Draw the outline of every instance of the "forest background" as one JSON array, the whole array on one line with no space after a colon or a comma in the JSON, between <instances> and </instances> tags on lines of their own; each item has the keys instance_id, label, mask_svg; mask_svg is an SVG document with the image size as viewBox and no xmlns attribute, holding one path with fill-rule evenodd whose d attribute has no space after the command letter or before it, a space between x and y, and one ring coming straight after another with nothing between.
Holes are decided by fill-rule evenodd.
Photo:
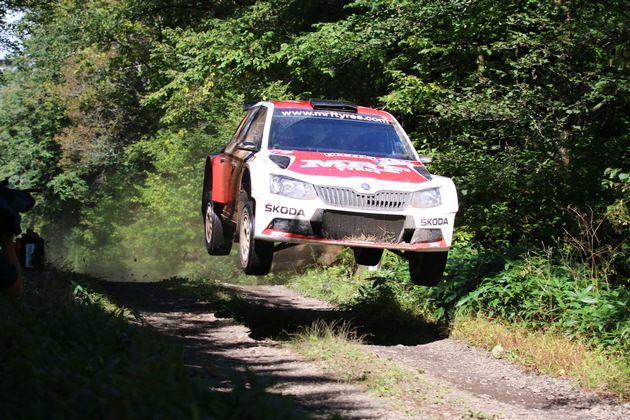
<instances>
[{"instance_id":1,"label":"forest background","mask_svg":"<svg viewBox=\"0 0 630 420\"><path fill-rule=\"evenodd\" d=\"M439 319L460 308L506 319L520 319L535 328L557 321L562 333L596 343L616 352L629 350L630 196L630 21L627 1L536 0L428 0L424 1L386 0L227 0L211 2L199 0L1 0L2 46L7 52L0 80L0 179L8 178L16 188L36 188L37 207L24 219L48 240L50 259L59 265L120 279L201 278L231 275L236 270L224 260L206 256L200 210L204 157L223 148L242 116L242 103L264 99L343 99L391 111L403 125L420 153L434 157L430 171L454 178L460 199L455 242L444 285L423 296ZM9 12L22 12L20 21L9 23ZM392 269L391 277L402 278L404 274Z\"/></svg>"}]
</instances>

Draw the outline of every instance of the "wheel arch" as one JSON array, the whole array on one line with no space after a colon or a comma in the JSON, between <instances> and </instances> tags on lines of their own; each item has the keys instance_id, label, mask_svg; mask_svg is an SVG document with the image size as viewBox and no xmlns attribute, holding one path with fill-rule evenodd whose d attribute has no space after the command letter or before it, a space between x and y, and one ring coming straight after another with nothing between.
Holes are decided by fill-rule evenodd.
<instances>
[{"instance_id":1,"label":"wheel arch","mask_svg":"<svg viewBox=\"0 0 630 420\"><path fill-rule=\"evenodd\" d=\"M252 201L253 206L252 210L255 217L257 212L256 205L256 199L252 195L252 184L251 173L249 167L245 167L242 172L240 184L240 189L239 200L240 202L242 199L242 193L245 193L247 196L247 200ZM239 208L242 203L239 202Z\"/></svg>"},{"instance_id":2,"label":"wheel arch","mask_svg":"<svg viewBox=\"0 0 630 420\"><path fill-rule=\"evenodd\" d=\"M208 198L208 191L212 191L212 155L207 156L205 165L204 174L203 188L202 192L201 209L202 216L206 217L205 216Z\"/></svg>"},{"instance_id":3,"label":"wheel arch","mask_svg":"<svg viewBox=\"0 0 630 420\"><path fill-rule=\"evenodd\" d=\"M246 192L249 197L251 198L251 189L252 187L250 170L247 166L243 170L241 177L240 185L241 191L242 191Z\"/></svg>"}]
</instances>

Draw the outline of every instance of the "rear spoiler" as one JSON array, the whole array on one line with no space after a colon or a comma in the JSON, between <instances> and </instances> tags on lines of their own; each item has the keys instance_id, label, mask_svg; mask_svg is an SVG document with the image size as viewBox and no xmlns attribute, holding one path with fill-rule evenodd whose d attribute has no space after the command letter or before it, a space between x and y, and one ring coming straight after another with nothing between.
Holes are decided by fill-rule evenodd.
<instances>
[{"instance_id":1,"label":"rear spoiler","mask_svg":"<svg viewBox=\"0 0 630 420\"><path fill-rule=\"evenodd\" d=\"M357 113L357 105L351 102L334 100L314 99L310 99L310 103L313 109L330 110L341 111L348 112Z\"/></svg>"},{"instance_id":2,"label":"rear spoiler","mask_svg":"<svg viewBox=\"0 0 630 420\"><path fill-rule=\"evenodd\" d=\"M357 113L357 104L351 102L338 100L312 99L310 99L309 102L314 109L321 110L326 110L346 112ZM247 111L256 105L257 102L245 102L243 105L243 111Z\"/></svg>"}]
</instances>

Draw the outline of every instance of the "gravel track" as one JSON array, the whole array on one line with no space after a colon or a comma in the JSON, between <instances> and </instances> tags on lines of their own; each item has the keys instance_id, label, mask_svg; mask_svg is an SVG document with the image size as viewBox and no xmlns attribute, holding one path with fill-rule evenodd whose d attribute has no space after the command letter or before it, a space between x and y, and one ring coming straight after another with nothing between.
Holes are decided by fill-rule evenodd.
<instances>
[{"instance_id":1,"label":"gravel track","mask_svg":"<svg viewBox=\"0 0 630 420\"><path fill-rule=\"evenodd\" d=\"M140 313L145 322L161 333L184 339L186 364L200 376L210 378L229 378L230 372L249 369L259 376L275 380L273 391L294 396L299 409L313 418L328 418L335 414L346 419L457 418L555 419L630 419L630 404L619 405L601 398L596 394L575 388L565 381L541 375L533 375L518 366L491 357L488 352L472 348L464 343L442 337L435 330L414 330L383 324L375 317L367 319L339 310L324 302L302 296L284 286L246 286L224 285L237 291L242 297L265 306L286 322L275 329L252 320L239 324L232 319L234 315L206 303L182 297L166 283L128 283L108 282L105 287L115 300ZM395 406L388 400L371 396L364 387L347 383L332 377L318 364L306 361L274 341L267 338L303 325L309 325L316 319L347 320L371 339L364 346L364 351L422 373L422 379L436 388L420 405L398 400Z\"/></svg>"}]
</instances>

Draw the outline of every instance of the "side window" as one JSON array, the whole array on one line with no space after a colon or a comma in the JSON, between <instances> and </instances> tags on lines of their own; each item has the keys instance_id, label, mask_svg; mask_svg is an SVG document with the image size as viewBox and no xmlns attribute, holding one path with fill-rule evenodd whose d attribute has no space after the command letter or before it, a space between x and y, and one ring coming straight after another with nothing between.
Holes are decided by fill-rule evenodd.
<instances>
[{"instance_id":1,"label":"side window","mask_svg":"<svg viewBox=\"0 0 630 420\"><path fill-rule=\"evenodd\" d=\"M242 120L227 146L226 146L225 150L230 153L234 151L238 144L242 142L246 132L247 132L249 127L259 108L251 108L247 113Z\"/></svg>"},{"instance_id":2,"label":"side window","mask_svg":"<svg viewBox=\"0 0 630 420\"><path fill-rule=\"evenodd\" d=\"M262 141L264 126L266 118L267 112L267 108L261 107L258 112L252 121L247 132L245 136L244 141L253 143L260 149Z\"/></svg>"}]
</instances>

